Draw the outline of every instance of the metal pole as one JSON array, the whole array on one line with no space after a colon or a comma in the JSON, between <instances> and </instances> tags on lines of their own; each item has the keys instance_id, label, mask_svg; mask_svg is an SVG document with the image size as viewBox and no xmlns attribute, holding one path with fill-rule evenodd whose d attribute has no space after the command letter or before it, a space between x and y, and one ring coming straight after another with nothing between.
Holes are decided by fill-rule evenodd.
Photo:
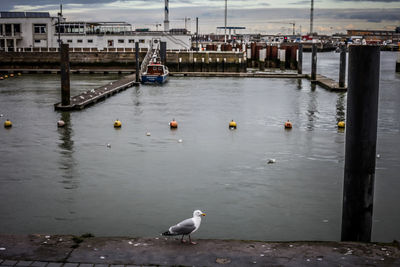
<instances>
[{"instance_id":1,"label":"metal pole","mask_svg":"<svg viewBox=\"0 0 400 267\"><path fill-rule=\"evenodd\" d=\"M303 45L301 44L299 44L298 51L298 65L297 63L298 69L298 74L302 74L302 70L303 54Z\"/></svg>"},{"instance_id":2,"label":"metal pole","mask_svg":"<svg viewBox=\"0 0 400 267\"><path fill-rule=\"evenodd\" d=\"M314 4L314 0L311 0L311 4L310 17L310 31L309 35L311 35L312 37L313 33L313 20Z\"/></svg>"},{"instance_id":3,"label":"metal pole","mask_svg":"<svg viewBox=\"0 0 400 267\"><path fill-rule=\"evenodd\" d=\"M379 85L380 59L380 48L377 46L350 46L349 51L349 65L348 82L347 105L347 122L345 156L344 183L341 240L344 241L371 242L371 238L373 207L374 184L376 149Z\"/></svg>"},{"instance_id":4,"label":"metal pole","mask_svg":"<svg viewBox=\"0 0 400 267\"><path fill-rule=\"evenodd\" d=\"M224 43L228 42L227 41L227 33L226 35L227 27L227 0L225 0L225 20L224 35Z\"/></svg>"},{"instance_id":5,"label":"metal pole","mask_svg":"<svg viewBox=\"0 0 400 267\"><path fill-rule=\"evenodd\" d=\"M196 17L196 51L198 51L198 17Z\"/></svg>"},{"instance_id":6,"label":"metal pole","mask_svg":"<svg viewBox=\"0 0 400 267\"><path fill-rule=\"evenodd\" d=\"M339 87L345 87L345 83L346 69L346 48L345 46L341 46L340 57L340 61L339 78Z\"/></svg>"},{"instance_id":7,"label":"metal pole","mask_svg":"<svg viewBox=\"0 0 400 267\"><path fill-rule=\"evenodd\" d=\"M312 61L311 76L311 80L314 81L316 80L317 66L317 46L316 44L312 44Z\"/></svg>"},{"instance_id":8,"label":"metal pole","mask_svg":"<svg viewBox=\"0 0 400 267\"><path fill-rule=\"evenodd\" d=\"M140 80L140 70L139 53L139 43L137 42L135 42L135 52L136 68L136 82L139 82Z\"/></svg>"},{"instance_id":9,"label":"metal pole","mask_svg":"<svg viewBox=\"0 0 400 267\"><path fill-rule=\"evenodd\" d=\"M61 77L61 105L64 106L69 106L70 104L70 74L69 53L69 45L67 44L61 44L61 57L60 61Z\"/></svg>"}]
</instances>

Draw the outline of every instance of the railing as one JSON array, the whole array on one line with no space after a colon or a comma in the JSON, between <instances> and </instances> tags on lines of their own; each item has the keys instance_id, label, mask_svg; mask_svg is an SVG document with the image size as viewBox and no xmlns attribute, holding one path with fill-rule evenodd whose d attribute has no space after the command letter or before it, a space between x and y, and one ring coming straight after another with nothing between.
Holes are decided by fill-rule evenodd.
<instances>
[{"instance_id":1,"label":"railing","mask_svg":"<svg viewBox=\"0 0 400 267\"><path fill-rule=\"evenodd\" d=\"M178 39L167 33L162 33L162 36L166 37L168 39L175 44L181 46L183 50L184 49L190 49L190 44L188 47L188 44L179 39Z\"/></svg>"},{"instance_id":2,"label":"railing","mask_svg":"<svg viewBox=\"0 0 400 267\"><path fill-rule=\"evenodd\" d=\"M86 47L84 48L69 48L70 53L71 52L93 52L108 53L125 52L129 53L130 52L135 52L134 48L105 48L101 49L94 47ZM59 48L43 47L35 47L17 48L9 47L8 46L7 51L5 47L0 47L0 51L5 52L59 52ZM146 51L146 48L141 48L140 47L139 52Z\"/></svg>"},{"instance_id":3,"label":"railing","mask_svg":"<svg viewBox=\"0 0 400 267\"><path fill-rule=\"evenodd\" d=\"M153 47L153 43L154 42L150 41L148 50L147 51L146 55L143 60L141 66L139 75L141 76L143 72L145 72L147 67L152 57L154 51Z\"/></svg>"}]
</instances>

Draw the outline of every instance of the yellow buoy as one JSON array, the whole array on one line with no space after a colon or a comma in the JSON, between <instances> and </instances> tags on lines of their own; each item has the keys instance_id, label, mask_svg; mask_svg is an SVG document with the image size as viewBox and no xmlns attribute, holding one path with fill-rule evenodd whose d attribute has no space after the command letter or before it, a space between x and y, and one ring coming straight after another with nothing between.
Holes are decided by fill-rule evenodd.
<instances>
[{"instance_id":1,"label":"yellow buoy","mask_svg":"<svg viewBox=\"0 0 400 267\"><path fill-rule=\"evenodd\" d=\"M7 119L4 123L4 127L7 128L13 127L12 126L12 122L11 121Z\"/></svg>"},{"instance_id":2,"label":"yellow buoy","mask_svg":"<svg viewBox=\"0 0 400 267\"><path fill-rule=\"evenodd\" d=\"M229 123L229 128L231 128L236 129L237 127L237 123L235 121L231 120Z\"/></svg>"},{"instance_id":3,"label":"yellow buoy","mask_svg":"<svg viewBox=\"0 0 400 267\"><path fill-rule=\"evenodd\" d=\"M19 73L16 74L19 76L23 75L19 72Z\"/></svg>"},{"instance_id":4,"label":"yellow buoy","mask_svg":"<svg viewBox=\"0 0 400 267\"><path fill-rule=\"evenodd\" d=\"M339 121L337 125L339 129L340 128L345 128L345 122L343 121Z\"/></svg>"},{"instance_id":5,"label":"yellow buoy","mask_svg":"<svg viewBox=\"0 0 400 267\"><path fill-rule=\"evenodd\" d=\"M174 119L169 123L171 129L172 128L178 128L178 124L176 120Z\"/></svg>"},{"instance_id":6,"label":"yellow buoy","mask_svg":"<svg viewBox=\"0 0 400 267\"><path fill-rule=\"evenodd\" d=\"M114 123L114 127L116 128L120 128L122 125L121 121L120 121L117 119Z\"/></svg>"},{"instance_id":7,"label":"yellow buoy","mask_svg":"<svg viewBox=\"0 0 400 267\"><path fill-rule=\"evenodd\" d=\"M287 129L291 129L292 128L292 124L288 119L288 121L284 123L284 127Z\"/></svg>"}]
</instances>

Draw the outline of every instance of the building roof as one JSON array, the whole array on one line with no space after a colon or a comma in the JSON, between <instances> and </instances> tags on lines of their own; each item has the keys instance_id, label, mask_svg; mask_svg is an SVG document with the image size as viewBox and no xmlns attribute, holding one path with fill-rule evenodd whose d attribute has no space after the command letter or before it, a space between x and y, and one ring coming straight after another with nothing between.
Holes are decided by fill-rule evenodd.
<instances>
[{"instance_id":1,"label":"building roof","mask_svg":"<svg viewBox=\"0 0 400 267\"><path fill-rule=\"evenodd\" d=\"M50 16L49 12L0 12L0 18L50 18Z\"/></svg>"}]
</instances>

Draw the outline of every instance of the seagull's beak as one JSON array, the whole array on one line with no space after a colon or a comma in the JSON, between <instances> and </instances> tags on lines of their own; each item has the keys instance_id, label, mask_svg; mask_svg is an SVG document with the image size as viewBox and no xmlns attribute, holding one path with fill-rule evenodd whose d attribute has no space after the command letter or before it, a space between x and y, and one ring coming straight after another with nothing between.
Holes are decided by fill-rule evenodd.
<instances>
[{"instance_id":1,"label":"seagull's beak","mask_svg":"<svg viewBox=\"0 0 400 267\"><path fill-rule=\"evenodd\" d=\"M202 213L201 216L206 216L206 214L204 213Z\"/></svg>"}]
</instances>

